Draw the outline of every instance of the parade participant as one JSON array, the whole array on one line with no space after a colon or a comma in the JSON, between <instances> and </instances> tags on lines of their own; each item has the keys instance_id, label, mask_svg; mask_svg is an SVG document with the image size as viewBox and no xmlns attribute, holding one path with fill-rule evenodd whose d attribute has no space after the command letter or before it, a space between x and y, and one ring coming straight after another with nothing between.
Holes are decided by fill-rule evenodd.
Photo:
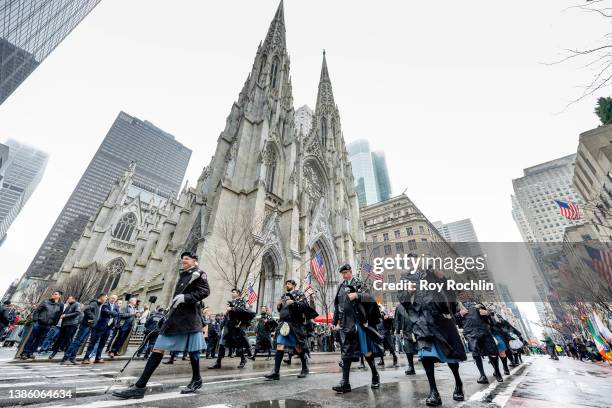
<instances>
[{"instance_id":1,"label":"parade participant","mask_svg":"<svg viewBox=\"0 0 612 408\"><path fill-rule=\"evenodd\" d=\"M413 312L410 317L414 324L413 329L417 342L419 357L426 373L430 388L430 393L426 400L426 406L437 406L442 404L441 398L437 389L434 370L436 362L447 363L453 374L455 381L455 387L452 398L457 401L464 400L463 384L459 374L459 362L467 359L464 346L458 331L454 318L457 308L457 304L453 293L443 290L417 290L413 306ZM430 270L424 271L418 271L413 274L420 280L425 280L431 283L444 283L445 279L442 272Z\"/></svg>"},{"instance_id":2,"label":"parade participant","mask_svg":"<svg viewBox=\"0 0 612 408\"><path fill-rule=\"evenodd\" d=\"M352 391L349 380L351 363L359 361L362 354L370 368L372 375L371 388L375 389L380 387L380 377L373 359L382 355L384 348L382 342L382 337L374 328L380 323L381 317L378 307L373 297L359 279L353 276L351 265L346 264L338 268L343 280L339 286L334 301L334 317L333 324L340 327L342 340L341 344L342 370L342 379L340 383L331 388L338 393L346 393Z\"/></svg>"},{"instance_id":3,"label":"parade participant","mask_svg":"<svg viewBox=\"0 0 612 408\"><path fill-rule=\"evenodd\" d=\"M125 399L139 399L144 397L147 382L162 360L165 351L180 351L188 349L192 371L191 381L181 393L195 393L202 385L199 362L200 350L206 348L202 331L201 301L209 295L209 287L206 273L199 269L196 254L184 251L181 255L181 266L169 312L166 316L160 328L158 337L141 375L135 384L126 389L113 392L113 396Z\"/></svg>"},{"instance_id":4,"label":"parade participant","mask_svg":"<svg viewBox=\"0 0 612 408\"><path fill-rule=\"evenodd\" d=\"M498 314L491 310L489 312L491 316L491 331L495 338L497 345L499 355L501 359L505 375L509 375L510 373L508 366L508 357L512 358L510 362L514 364L513 354L509 346L510 339L512 339L511 334L516 334L520 337L521 333L508 322Z\"/></svg>"},{"instance_id":5,"label":"parade participant","mask_svg":"<svg viewBox=\"0 0 612 408\"><path fill-rule=\"evenodd\" d=\"M464 301L457 317L461 320L463 327L463 334L468 343L468 348L472 353L473 359L476 364L480 374L480 378L476 382L480 384L488 384L489 382L485 374L482 359L483 356L488 356L489 363L493 366L494 372L494 376L498 382L503 382L502 376L499 370L498 350L491 329L492 322L489 313L486 308L482 303L471 301Z\"/></svg>"},{"instance_id":6,"label":"parade participant","mask_svg":"<svg viewBox=\"0 0 612 408\"><path fill-rule=\"evenodd\" d=\"M385 351L389 351L392 356L393 360L393 367L399 367L398 362L397 356L395 351L394 322L394 318L387 313L382 305L379 305L381 316L381 321L377 328L379 332L383 337L383 345ZM384 358L384 354L380 358L378 365L384 367L385 365Z\"/></svg>"},{"instance_id":7,"label":"parade participant","mask_svg":"<svg viewBox=\"0 0 612 408\"><path fill-rule=\"evenodd\" d=\"M410 295L409 293L404 303L399 304L396 308L395 313L395 331L402 342L404 352L406 355L408 363L408 368L405 372L406 375L415 375L416 373L414 367L414 355L417 352L416 341L413 331L414 322L409 318L409 314L408 310L412 310L414 295L414 290Z\"/></svg>"},{"instance_id":8,"label":"parade participant","mask_svg":"<svg viewBox=\"0 0 612 408\"><path fill-rule=\"evenodd\" d=\"M241 360L238 368L242 369L246 364L246 360L245 353L249 346L245 330L249 325L255 314L249 310L244 299L239 289L234 288L231 292L232 300L228 302L225 314L226 317L223 325L219 348L219 353L215 364L207 368L212 369L217 369L221 368L221 362L225 355L226 348L235 348L237 356L240 356Z\"/></svg>"},{"instance_id":9,"label":"parade participant","mask_svg":"<svg viewBox=\"0 0 612 408\"><path fill-rule=\"evenodd\" d=\"M271 336L271 332L276 328L277 324L268 312L268 308L262 305L261 310L260 318L255 329L256 335L256 340L255 349L253 355L250 359L254 361L258 351L267 351L268 356L267 356L266 360L270 360L272 347Z\"/></svg>"},{"instance_id":10,"label":"parade participant","mask_svg":"<svg viewBox=\"0 0 612 408\"><path fill-rule=\"evenodd\" d=\"M305 295L302 291L296 289L297 286L295 280L288 280L285 282L286 288L286 292L281 298L277 305L280 324L277 330L276 343L276 350L274 362L274 367L273 372L265 376L267 380L280 380L280 368L286 347L290 347L294 350L294 354L298 356L302 365L301 371L297 378L305 378L309 373L305 354L307 337L306 322L311 318L316 317L316 313L312 314Z\"/></svg>"}]
</instances>

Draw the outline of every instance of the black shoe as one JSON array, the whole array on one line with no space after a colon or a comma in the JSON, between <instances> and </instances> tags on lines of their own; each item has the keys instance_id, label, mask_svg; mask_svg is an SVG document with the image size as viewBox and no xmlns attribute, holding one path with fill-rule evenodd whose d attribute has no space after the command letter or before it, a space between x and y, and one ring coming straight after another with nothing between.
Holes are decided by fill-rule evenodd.
<instances>
[{"instance_id":1,"label":"black shoe","mask_svg":"<svg viewBox=\"0 0 612 408\"><path fill-rule=\"evenodd\" d=\"M456 386L454 391L453 394L453 400L458 401L464 401L464 394L462 386Z\"/></svg>"},{"instance_id":2,"label":"black shoe","mask_svg":"<svg viewBox=\"0 0 612 408\"><path fill-rule=\"evenodd\" d=\"M351 388L350 383L349 383L342 382L336 386L332 387L332 391L333 390L338 393L346 393L351 392Z\"/></svg>"},{"instance_id":3,"label":"black shoe","mask_svg":"<svg viewBox=\"0 0 612 408\"><path fill-rule=\"evenodd\" d=\"M366 369L366 366L364 364L360 364L357 368L360 369Z\"/></svg>"},{"instance_id":4,"label":"black shoe","mask_svg":"<svg viewBox=\"0 0 612 408\"><path fill-rule=\"evenodd\" d=\"M438 406L442 404L442 401L438 391L433 391L433 389L430 393L429 397L425 401L427 406Z\"/></svg>"},{"instance_id":5,"label":"black shoe","mask_svg":"<svg viewBox=\"0 0 612 408\"><path fill-rule=\"evenodd\" d=\"M245 367L246 363L247 362L245 357L243 356L242 355L241 360L238 366L236 367L240 369L241 369Z\"/></svg>"},{"instance_id":6,"label":"black shoe","mask_svg":"<svg viewBox=\"0 0 612 408\"><path fill-rule=\"evenodd\" d=\"M170 365L168 364L174 364L174 362L172 359L167 361L163 363L162 364Z\"/></svg>"},{"instance_id":7,"label":"black shoe","mask_svg":"<svg viewBox=\"0 0 612 408\"><path fill-rule=\"evenodd\" d=\"M503 378L501 374L499 372L498 374L494 374L494 376L498 382L503 382Z\"/></svg>"},{"instance_id":8,"label":"black shoe","mask_svg":"<svg viewBox=\"0 0 612 408\"><path fill-rule=\"evenodd\" d=\"M284 358L283 362L288 365L292 364L291 363L291 360L285 359Z\"/></svg>"},{"instance_id":9,"label":"black shoe","mask_svg":"<svg viewBox=\"0 0 612 408\"><path fill-rule=\"evenodd\" d=\"M279 373L278 373L273 372L269 374L264 376L266 380L266 381L279 380L280 380L280 377Z\"/></svg>"},{"instance_id":10,"label":"black shoe","mask_svg":"<svg viewBox=\"0 0 612 408\"><path fill-rule=\"evenodd\" d=\"M393 367L399 367L398 362L397 356L393 356Z\"/></svg>"},{"instance_id":11,"label":"black shoe","mask_svg":"<svg viewBox=\"0 0 612 408\"><path fill-rule=\"evenodd\" d=\"M218 362L217 361L214 365L208 366L208 369L219 369L221 368L221 364Z\"/></svg>"},{"instance_id":12,"label":"black shoe","mask_svg":"<svg viewBox=\"0 0 612 408\"><path fill-rule=\"evenodd\" d=\"M509 370L505 369L504 370L504 375L510 375L510 374Z\"/></svg>"},{"instance_id":13,"label":"black shoe","mask_svg":"<svg viewBox=\"0 0 612 408\"><path fill-rule=\"evenodd\" d=\"M410 368L410 369L405 371L405 374L408 375L416 375L416 373L414 369L415 368Z\"/></svg>"},{"instance_id":14,"label":"black shoe","mask_svg":"<svg viewBox=\"0 0 612 408\"><path fill-rule=\"evenodd\" d=\"M53 359L57 353L57 351L53 351L49 356L48 358L51 359Z\"/></svg>"},{"instance_id":15,"label":"black shoe","mask_svg":"<svg viewBox=\"0 0 612 408\"><path fill-rule=\"evenodd\" d=\"M302 369L300 373L297 376L297 378L304 378L308 376L309 374L309 370L307 369Z\"/></svg>"},{"instance_id":16,"label":"black shoe","mask_svg":"<svg viewBox=\"0 0 612 408\"><path fill-rule=\"evenodd\" d=\"M373 376L372 377L371 388L374 389L376 389L380 388L380 378L378 374Z\"/></svg>"},{"instance_id":17,"label":"black shoe","mask_svg":"<svg viewBox=\"0 0 612 408\"><path fill-rule=\"evenodd\" d=\"M199 389L202 387L202 380L200 379L201 380L193 381L193 380L187 385L185 389L181 390L181 394L187 394L194 393Z\"/></svg>"},{"instance_id":18,"label":"black shoe","mask_svg":"<svg viewBox=\"0 0 612 408\"><path fill-rule=\"evenodd\" d=\"M489 384L489 382L486 376L480 376L480 377L477 381L478 384Z\"/></svg>"},{"instance_id":19,"label":"black shoe","mask_svg":"<svg viewBox=\"0 0 612 408\"><path fill-rule=\"evenodd\" d=\"M70 359L69 362L73 365L78 365L78 364L74 358L72 359Z\"/></svg>"},{"instance_id":20,"label":"black shoe","mask_svg":"<svg viewBox=\"0 0 612 408\"><path fill-rule=\"evenodd\" d=\"M145 388L139 388L134 385L133 385L128 388L123 390L117 391L115 391L111 394L114 396L123 399L142 399L144 396L145 392Z\"/></svg>"},{"instance_id":21,"label":"black shoe","mask_svg":"<svg viewBox=\"0 0 612 408\"><path fill-rule=\"evenodd\" d=\"M383 361L382 359L381 361L377 363L377 366L381 366L384 367L385 365L384 359Z\"/></svg>"}]
</instances>

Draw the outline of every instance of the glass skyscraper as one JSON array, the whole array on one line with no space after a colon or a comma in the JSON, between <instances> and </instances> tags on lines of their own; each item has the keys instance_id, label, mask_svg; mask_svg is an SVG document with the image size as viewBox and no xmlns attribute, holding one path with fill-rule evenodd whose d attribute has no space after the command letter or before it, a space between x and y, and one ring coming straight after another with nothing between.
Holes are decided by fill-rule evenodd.
<instances>
[{"instance_id":1,"label":"glass skyscraper","mask_svg":"<svg viewBox=\"0 0 612 408\"><path fill-rule=\"evenodd\" d=\"M347 145L347 149L352 168L359 205L361 207L374 204L378 202L388 200L391 196L391 187L384 153L380 151L375 152L371 152L369 144L367 140L361 139Z\"/></svg>"},{"instance_id":2,"label":"glass skyscraper","mask_svg":"<svg viewBox=\"0 0 612 408\"><path fill-rule=\"evenodd\" d=\"M347 145L347 149L352 168L359 205L361 207L373 204L379 201L378 189L377 189L375 173L369 144L367 140L358 140Z\"/></svg>"},{"instance_id":3,"label":"glass skyscraper","mask_svg":"<svg viewBox=\"0 0 612 408\"><path fill-rule=\"evenodd\" d=\"M376 181L377 188L380 201L388 200L391 196L391 188L385 156L384 152L380 151L372 152L372 159Z\"/></svg>"},{"instance_id":4,"label":"glass skyscraper","mask_svg":"<svg viewBox=\"0 0 612 408\"><path fill-rule=\"evenodd\" d=\"M82 20L101 0L0 0L0 105L4 102L8 97L29 75Z\"/></svg>"},{"instance_id":5,"label":"glass skyscraper","mask_svg":"<svg viewBox=\"0 0 612 408\"><path fill-rule=\"evenodd\" d=\"M0 168L5 167L4 174L0 187L0 245L4 242L9 228L39 183L45 170L48 159L47 154L41 151L12 140L8 140L5 145L0 145L1 150L8 150L8 160L4 163L0 163ZM2 155L0 152L0 160L2 160ZM3 149L2 146L9 149Z\"/></svg>"},{"instance_id":6,"label":"glass skyscraper","mask_svg":"<svg viewBox=\"0 0 612 408\"><path fill-rule=\"evenodd\" d=\"M181 144L171 135L163 131L147 121L142 121L121 111L116 119L46 238L24 276L44 278L59 270L73 242L78 239L84 230L90 217L94 215L109 193L114 182L122 176L131 162L136 162L136 167L133 185L139 188L166 198L175 198L180 189L191 155L191 150Z\"/></svg>"}]
</instances>

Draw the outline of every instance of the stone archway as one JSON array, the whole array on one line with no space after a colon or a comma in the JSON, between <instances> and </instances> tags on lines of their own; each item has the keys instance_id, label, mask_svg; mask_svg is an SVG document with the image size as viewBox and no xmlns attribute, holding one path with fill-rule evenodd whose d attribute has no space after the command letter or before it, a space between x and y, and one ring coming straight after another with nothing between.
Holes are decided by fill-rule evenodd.
<instances>
[{"instance_id":1,"label":"stone archway","mask_svg":"<svg viewBox=\"0 0 612 408\"><path fill-rule=\"evenodd\" d=\"M259 279L259 285L257 305L258 310L262 306L268 306L273 311L275 310L274 306L278 301L282 295L284 290L283 274L281 268L278 255L274 249L270 249L262 255L261 269Z\"/></svg>"},{"instance_id":2,"label":"stone archway","mask_svg":"<svg viewBox=\"0 0 612 408\"><path fill-rule=\"evenodd\" d=\"M312 270L312 266L309 262L310 271L312 278L312 283L316 290L315 300L317 312L322 315L333 311L333 299L335 295L335 290L339 282L338 277L336 272L338 267L335 254L333 251L333 247L323 235L318 237L310 247L309 252L311 260L320 255L323 261L324 269L324 280L322 285L315 278Z\"/></svg>"}]
</instances>

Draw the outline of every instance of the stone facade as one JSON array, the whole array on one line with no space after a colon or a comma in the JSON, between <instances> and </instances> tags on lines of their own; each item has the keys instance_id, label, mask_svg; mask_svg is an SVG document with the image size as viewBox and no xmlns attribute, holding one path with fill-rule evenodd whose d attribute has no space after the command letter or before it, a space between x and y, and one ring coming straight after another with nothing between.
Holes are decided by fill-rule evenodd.
<instances>
[{"instance_id":1,"label":"stone facade","mask_svg":"<svg viewBox=\"0 0 612 408\"><path fill-rule=\"evenodd\" d=\"M234 285L244 289L250 280L259 294L258 305L273 303L281 296L286 278L301 282L309 272L309 260L316 254L322 254L326 271L335 283L337 266L347 262L355 265L364 234L359 219L359 213L352 175L324 53L316 106L308 134L296 126L289 58L286 47L282 0L264 40L259 46L251 70L218 138L216 151L209 165L205 166L195 187L185 186L178 199L146 204L128 193L133 166L117 183L79 241L75 242L57 278L62 279L95 263L101 270L115 269L121 274L113 291L120 294L130 293L143 299L153 295L158 296L157 304L168 304L173 292L181 250L194 250L200 255L200 267L207 272L211 291L207 304L215 311L222 311ZM254 242L252 252L257 255L251 266L235 273L235 284L230 285L221 265L237 258L228 241L228 226L238 232L248 231L248 242ZM131 235L123 232L133 227Z\"/></svg>"}]
</instances>

